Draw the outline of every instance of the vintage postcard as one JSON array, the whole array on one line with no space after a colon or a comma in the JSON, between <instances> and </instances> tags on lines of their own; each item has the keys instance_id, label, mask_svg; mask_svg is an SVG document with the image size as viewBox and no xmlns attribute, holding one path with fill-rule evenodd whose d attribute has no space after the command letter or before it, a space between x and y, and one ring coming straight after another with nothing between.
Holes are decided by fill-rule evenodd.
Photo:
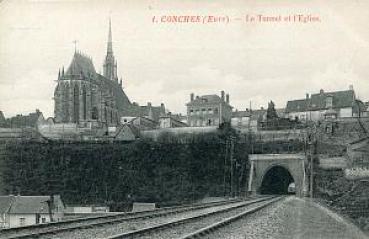
<instances>
[{"instance_id":1,"label":"vintage postcard","mask_svg":"<svg viewBox=\"0 0 369 239\"><path fill-rule=\"evenodd\" d=\"M236 239L255 238L346 239L369 238L369 0L310 0L171 0L1 0L0 5L0 238L110 238L209 238Z\"/></svg>"}]
</instances>

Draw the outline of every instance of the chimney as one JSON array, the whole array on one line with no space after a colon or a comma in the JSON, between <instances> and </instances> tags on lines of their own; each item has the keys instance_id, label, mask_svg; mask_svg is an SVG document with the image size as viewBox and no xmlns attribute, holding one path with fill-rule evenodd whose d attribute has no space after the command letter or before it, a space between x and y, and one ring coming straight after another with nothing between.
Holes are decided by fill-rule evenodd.
<instances>
[{"instance_id":1,"label":"chimney","mask_svg":"<svg viewBox=\"0 0 369 239\"><path fill-rule=\"evenodd\" d=\"M164 103L161 103L160 107L161 109L160 108L161 115L165 115L165 107Z\"/></svg>"},{"instance_id":2,"label":"chimney","mask_svg":"<svg viewBox=\"0 0 369 239\"><path fill-rule=\"evenodd\" d=\"M309 93L306 93L306 99L309 99Z\"/></svg>"},{"instance_id":3,"label":"chimney","mask_svg":"<svg viewBox=\"0 0 369 239\"><path fill-rule=\"evenodd\" d=\"M151 102L148 102L147 107L148 105L148 118L152 120L154 120L154 115L153 114Z\"/></svg>"},{"instance_id":4,"label":"chimney","mask_svg":"<svg viewBox=\"0 0 369 239\"><path fill-rule=\"evenodd\" d=\"M191 93L190 96L190 101L192 102L194 99L194 93Z\"/></svg>"},{"instance_id":5,"label":"chimney","mask_svg":"<svg viewBox=\"0 0 369 239\"><path fill-rule=\"evenodd\" d=\"M221 94L221 98L223 102L225 99L225 93L222 89Z\"/></svg>"},{"instance_id":6,"label":"chimney","mask_svg":"<svg viewBox=\"0 0 369 239\"><path fill-rule=\"evenodd\" d=\"M322 88L320 91L321 96L323 93L324 95L324 90Z\"/></svg>"},{"instance_id":7,"label":"chimney","mask_svg":"<svg viewBox=\"0 0 369 239\"><path fill-rule=\"evenodd\" d=\"M229 105L229 94L226 94L226 101Z\"/></svg>"},{"instance_id":8,"label":"chimney","mask_svg":"<svg viewBox=\"0 0 369 239\"><path fill-rule=\"evenodd\" d=\"M354 89L353 90L353 85L351 83L349 86L349 90L353 91Z\"/></svg>"}]
</instances>

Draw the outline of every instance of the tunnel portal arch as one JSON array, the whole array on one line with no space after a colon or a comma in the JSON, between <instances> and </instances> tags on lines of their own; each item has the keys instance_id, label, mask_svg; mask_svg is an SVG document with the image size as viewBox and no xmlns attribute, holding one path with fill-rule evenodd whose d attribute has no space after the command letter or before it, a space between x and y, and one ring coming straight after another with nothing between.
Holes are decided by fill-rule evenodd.
<instances>
[{"instance_id":1,"label":"tunnel portal arch","mask_svg":"<svg viewBox=\"0 0 369 239\"><path fill-rule=\"evenodd\" d=\"M248 190L250 194L272 194L273 190L277 194L282 194L288 187L287 183L295 182L295 191L297 196L301 196L306 195L308 190L305 169L305 160L306 156L301 154L251 154L249 157L251 164L250 174L249 175ZM271 178L274 171L274 178L275 182L271 182L270 177ZM273 184L281 190L273 189L273 185Z\"/></svg>"},{"instance_id":2,"label":"tunnel portal arch","mask_svg":"<svg viewBox=\"0 0 369 239\"><path fill-rule=\"evenodd\" d=\"M290 184L295 182L295 181L292 175L289 171L288 169L283 166L277 165L273 165L267 169L261 180L261 185L259 190L260 194L288 194L288 188Z\"/></svg>"}]
</instances>

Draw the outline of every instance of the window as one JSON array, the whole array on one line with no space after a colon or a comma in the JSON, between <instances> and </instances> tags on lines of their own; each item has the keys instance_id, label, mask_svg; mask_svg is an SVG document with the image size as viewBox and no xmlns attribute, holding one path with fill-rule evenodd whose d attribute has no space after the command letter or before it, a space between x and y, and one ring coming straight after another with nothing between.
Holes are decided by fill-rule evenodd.
<instances>
[{"instance_id":1,"label":"window","mask_svg":"<svg viewBox=\"0 0 369 239\"><path fill-rule=\"evenodd\" d=\"M79 123L79 102L80 104L79 97L79 88L77 84L74 89L73 96L73 122L75 123Z\"/></svg>"},{"instance_id":2,"label":"window","mask_svg":"<svg viewBox=\"0 0 369 239\"><path fill-rule=\"evenodd\" d=\"M326 99L326 107L328 108L332 108L333 106L333 97L332 96L328 96Z\"/></svg>"},{"instance_id":3,"label":"window","mask_svg":"<svg viewBox=\"0 0 369 239\"><path fill-rule=\"evenodd\" d=\"M196 109L196 114L199 115L200 115L200 110L198 109Z\"/></svg>"},{"instance_id":4,"label":"window","mask_svg":"<svg viewBox=\"0 0 369 239\"><path fill-rule=\"evenodd\" d=\"M46 218L42 217L42 223L46 223Z\"/></svg>"},{"instance_id":5,"label":"window","mask_svg":"<svg viewBox=\"0 0 369 239\"><path fill-rule=\"evenodd\" d=\"M190 113L190 115L193 115L194 112L191 108Z\"/></svg>"},{"instance_id":6,"label":"window","mask_svg":"<svg viewBox=\"0 0 369 239\"><path fill-rule=\"evenodd\" d=\"M93 107L92 112L92 119L98 120L98 111L97 107Z\"/></svg>"},{"instance_id":7,"label":"window","mask_svg":"<svg viewBox=\"0 0 369 239\"><path fill-rule=\"evenodd\" d=\"M214 110L214 114L218 114L218 108L215 108Z\"/></svg>"},{"instance_id":8,"label":"window","mask_svg":"<svg viewBox=\"0 0 369 239\"><path fill-rule=\"evenodd\" d=\"M19 217L20 225L21 226L27 225L26 224L26 218L22 218L24 217L20 218Z\"/></svg>"},{"instance_id":9,"label":"window","mask_svg":"<svg viewBox=\"0 0 369 239\"><path fill-rule=\"evenodd\" d=\"M213 114L213 111L210 107L208 110L208 114Z\"/></svg>"},{"instance_id":10,"label":"window","mask_svg":"<svg viewBox=\"0 0 369 239\"><path fill-rule=\"evenodd\" d=\"M83 109L83 119L86 120L87 114L87 97L86 88L87 87L83 86L82 93Z\"/></svg>"}]
</instances>

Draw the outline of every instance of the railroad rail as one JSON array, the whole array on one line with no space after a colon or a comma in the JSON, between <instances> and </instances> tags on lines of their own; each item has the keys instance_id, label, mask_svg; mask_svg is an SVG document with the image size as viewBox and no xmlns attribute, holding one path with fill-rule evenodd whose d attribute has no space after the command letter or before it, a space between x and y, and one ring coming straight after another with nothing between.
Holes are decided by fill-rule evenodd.
<instances>
[{"instance_id":1,"label":"railroad rail","mask_svg":"<svg viewBox=\"0 0 369 239\"><path fill-rule=\"evenodd\" d=\"M223 215L228 212L234 211L236 209L241 209L242 212L210 225L190 233L182 237L184 239L193 238L197 238L213 230L229 223L241 217L251 214L264 208L268 206L277 201L281 200L284 197L264 197L258 199L247 201L240 205L233 206L212 212L206 213L199 215L185 218L156 225L147 227L129 232L126 232L107 237L104 238L109 239L136 238L144 237L155 238L174 238L167 235L162 236L158 236L154 235L159 232L167 229L172 230L175 228L185 224L201 220L206 220L207 217L218 215ZM247 208L254 204L258 204L258 205Z\"/></svg>"},{"instance_id":2,"label":"railroad rail","mask_svg":"<svg viewBox=\"0 0 369 239\"><path fill-rule=\"evenodd\" d=\"M281 200L281 196L280 198L275 199L268 202L260 206L256 206L256 207L246 210L245 211L233 216L227 218L222 220L219 222L214 223L206 227L200 229L194 232L188 234L180 238L181 239L192 239L206 237L214 231L221 228L226 226L231 223L238 220L258 211L275 202Z\"/></svg>"},{"instance_id":3,"label":"railroad rail","mask_svg":"<svg viewBox=\"0 0 369 239\"><path fill-rule=\"evenodd\" d=\"M180 206L159 208L151 211L133 212L118 213L113 215L94 216L90 217L73 219L63 221L19 227L0 230L1 238L11 239L16 238L33 238L48 235L52 235L68 231L83 229L101 226L108 224L120 223L126 221L158 217L167 215L189 211L197 210L241 202L240 198L231 200L197 204L184 205Z\"/></svg>"}]
</instances>

